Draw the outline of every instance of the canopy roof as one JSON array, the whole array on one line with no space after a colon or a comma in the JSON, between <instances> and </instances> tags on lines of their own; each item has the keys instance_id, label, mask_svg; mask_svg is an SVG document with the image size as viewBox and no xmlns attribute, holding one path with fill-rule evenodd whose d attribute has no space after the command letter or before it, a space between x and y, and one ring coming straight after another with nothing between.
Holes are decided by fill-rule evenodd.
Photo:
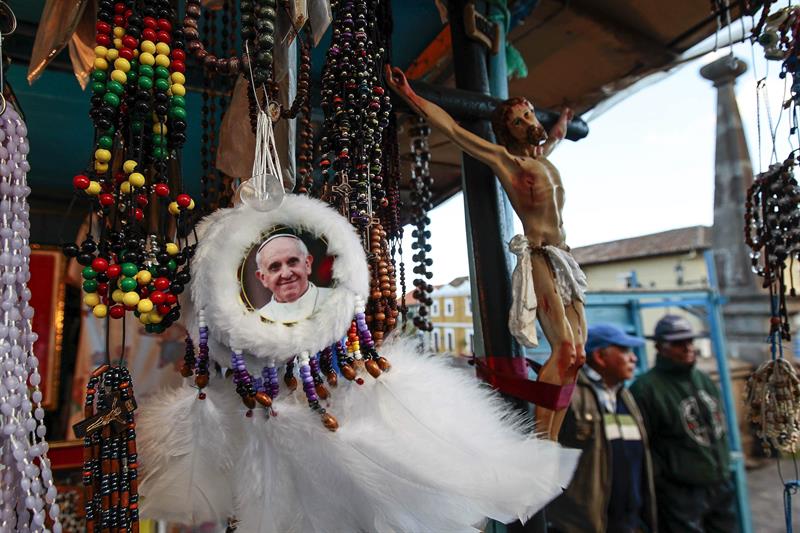
<instances>
[{"instance_id":1,"label":"canopy roof","mask_svg":"<svg viewBox=\"0 0 800 533\"><path fill-rule=\"evenodd\" d=\"M524 17L510 33L510 40L521 52L529 70L528 78L510 82L509 94L529 97L538 107L557 108L565 102L583 114L649 74L672 67L683 52L714 33L717 28L717 17L710 12L708 0L602 0L516 0L511 9L512 26ZM62 52L34 85L29 87L25 77L34 37L45 0L9 0L20 24L17 32L4 42L4 50L14 59L6 78L14 89L29 124L32 171L29 178L34 191L34 209L52 205L53 213L63 209L62 202L71 189L71 176L84 167L90 156L92 129L88 118L89 95L81 90L72 73L66 52ZM407 69L437 38L446 40L438 10L432 0L394 0L393 5L394 24L393 63ZM460 153L435 133L431 139L435 198L437 203L460 190ZM183 157L184 175L190 192L198 192L200 171L200 130L197 122L191 121ZM436 62L422 71L422 79L452 86L450 50L446 45ZM318 81L328 41L326 37L315 50L312 61L315 77ZM187 104L190 117L200 117L201 99L198 93L190 93ZM732 0L731 20L740 17L739 2ZM199 86L199 72L190 72L189 85ZM407 151L407 141L401 137L401 153Z\"/></svg>"}]
</instances>

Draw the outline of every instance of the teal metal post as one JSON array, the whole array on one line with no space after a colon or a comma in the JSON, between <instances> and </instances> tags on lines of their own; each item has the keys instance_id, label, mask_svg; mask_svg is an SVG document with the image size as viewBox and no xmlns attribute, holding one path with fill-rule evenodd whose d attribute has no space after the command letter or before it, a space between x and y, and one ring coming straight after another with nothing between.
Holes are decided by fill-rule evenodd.
<instances>
[{"instance_id":1,"label":"teal metal post","mask_svg":"<svg viewBox=\"0 0 800 533\"><path fill-rule=\"evenodd\" d=\"M500 46L498 54L490 55L489 62L489 81L491 95L502 100L508 99L508 84L505 48L506 38L505 30L508 13L493 3L490 8L489 19L499 24L500 32ZM498 180L494 180L498 191L499 212L502 220L503 238L507 244L513 237L513 223L515 215L509 200ZM507 267L510 273L514 266L514 256L506 246L505 253Z\"/></svg>"},{"instance_id":2,"label":"teal metal post","mask_svg":"<svg viewBox=\"0 0 800 533\"><path fill-rule=\"evenodd\" d=\"M635 329L634 334L639 337L644 337L645 335L643 321L641 315L641 305L638 299L631 299L629 305L631 321L633 324ZM646 349L643 345L642 347L633 348L637 356L637 368L639 373L643 373L647 371L649 367L649 362L647 359L647 353Z\"/></svg>"},{"instance_id":3,"label":"teal metal post","mask_svg":"<svg viewBox=\"0 0 800 533\"><path fill-rule=\"evenodd\" d=\"M752 523L740 433L739 432L729 366L727 359L727 352L724 325L721 309L721 299L718 289L716 269L711 250L704 252L710 288L709 300L706 305L713 349L718 365L719 379L728 427L728 433L730 452L734 472L739 513L740 529L741 533L752 533Z\"/></svg>"}]
</instances>

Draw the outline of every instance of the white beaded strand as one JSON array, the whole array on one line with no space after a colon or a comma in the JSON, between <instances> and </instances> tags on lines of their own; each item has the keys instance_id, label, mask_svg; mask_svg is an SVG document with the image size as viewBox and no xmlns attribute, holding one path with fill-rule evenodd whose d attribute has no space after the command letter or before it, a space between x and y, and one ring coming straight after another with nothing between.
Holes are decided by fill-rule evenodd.
<instances>
[{"instance_id":1,"label":"white beaded strand","mask_svg":"<svg viewBox=\"0 0 800 533\"><path fill-rule=\"evenodd\" d=\"M27 285L30 278L30 233L29 208L26 199L30 192L25 178L30 166L26 158L29 149L26 126L14 109L9 105L0 117L0 425L0 455L4 467L0 473L0 531L38 532L49 532L46 523L48 516L52 521L52 533L61 533L58 506L55 502L56 491L47 455L48 445L45 439L44 413L37 360L32 349L38 335L32 331L33 308L29 304L31 293Z\"/></svg>"}]
</instances>

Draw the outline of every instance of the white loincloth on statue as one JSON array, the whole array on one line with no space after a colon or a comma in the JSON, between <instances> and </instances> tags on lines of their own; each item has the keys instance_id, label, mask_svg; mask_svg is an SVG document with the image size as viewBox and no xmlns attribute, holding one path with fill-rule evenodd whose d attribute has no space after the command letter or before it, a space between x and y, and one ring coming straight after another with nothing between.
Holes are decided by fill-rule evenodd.
<instances>
[{"instance_id":1,"label":"white loincloth on statue","mask_svg":"<svg viewBox=\"0 0 800 533\"><path fill-rule=\"evenodd\" d=\"M541 253L546 257L553 271L557 290L564 306L568 306L575 301L584 302L588 285L586 276L571 254L567 251L554 246L531 247L527 238L523 235L516 235L509 243L509 250L517 256L517 263L512 275L512 304L509 314L508 325L513 336L523 345L529 347L538 347L538 338L536 327L537 300L533 281L531 253Z\"/></svg>"},{"instance_id":2,"label":"white loincloth on statue","mask_svg":"<svg viewBox=\"0 0 800 533\"><path fill-rule=\"evenodd\" d=\"M266 420L264 409L256 409L250 419L229 380L213 378L204 401L196 400L197 391L188 386L142 405L137 424L141 471L141 517L192 523L237 517L240 532L457 531L476 531L489 516L502 522L528 518L559 494L571 479L580 451L561 448L558 444L523 434L523 423L504 401L470 373L450 366L445 358L414 353L415 339L389 341L381 350L394 367L375 381L366 374L363 386L341 379L325 406L341 423L337 432L329 432L308 406L301 387L292 394L281 394L273 405L278 414Z\"/></svg>"}]
</instances>

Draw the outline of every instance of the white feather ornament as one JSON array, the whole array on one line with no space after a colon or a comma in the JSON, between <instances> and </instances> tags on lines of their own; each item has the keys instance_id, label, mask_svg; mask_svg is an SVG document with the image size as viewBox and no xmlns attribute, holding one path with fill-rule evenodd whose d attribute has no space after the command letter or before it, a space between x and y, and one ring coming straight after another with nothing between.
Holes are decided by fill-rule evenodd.
<instances>
[{"instance_id":1,"label":"white feather ornament","mask_svg":"<svg viewBox=\"0 0 800 533\"><path fill-rule=\"evenodd\" d=\"M477 531L488 517L504 522L528 518L561 492L568 483L578 459L578 450L565 450L553 442L534 438L521 417L475 376L449 365L444 358L416 352L416 340L390 337L380 351L392 363L391 370L358 383L341 379L328 400L318 402L316 410L335 413L339 429L333 433L320 423L319 413L310 409L311 397L301 389L270 394L272 407L251 412L252 405L244 405L227 379L213 376L205 390L206 399L198 402L196 390L189 387L151 399L141 410L138 426L142 469L142 516L190 523L236 517L243 532L418 531ZM358 238L346 220L319 201L288 195L279 209L264 214L243 206L211 215L199 226L200 242L193 262L192 301L184 302L184 317L203 309L209 330L209 356L225 367L256 369L276 359L280 365L300 353L312 354L337 342L348 330L369 287L366 260ZM267 228L279 222L325 238L334 257L334 296L307 320L291 328L251 319L238 296L240 288L236 273L244 254ZM367 335L361 332L365 359L374 358ZM242 360L230 359L231 346L246 352Z\"/></svg>"}]
</instances>

